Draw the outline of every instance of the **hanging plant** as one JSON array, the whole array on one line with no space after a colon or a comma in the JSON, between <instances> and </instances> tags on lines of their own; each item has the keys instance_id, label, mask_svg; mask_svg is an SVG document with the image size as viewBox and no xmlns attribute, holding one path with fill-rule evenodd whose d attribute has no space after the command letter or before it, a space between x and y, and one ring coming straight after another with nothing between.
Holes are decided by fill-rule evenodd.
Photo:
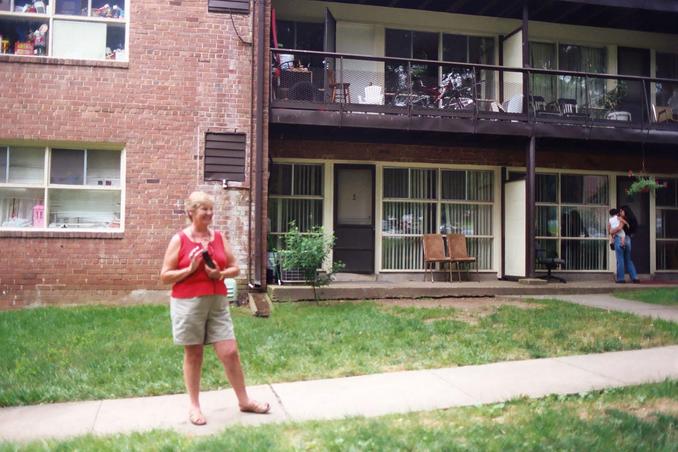
<instances>
[{"instance_id":1,"label":"hanging plant","mask_svg":"<svg viewBox=\"0 0 678 452\"><path fill-rule=\"evenodd\" d=\"M660 182L656 180L653 176L642 176L636 175L633 183L629 187L625 192L629 195L633 195L637 193L652 192L667 186L666 182ZM632 172L629 170L629 176L633 176Z\"/></svg>"}]
</instances>

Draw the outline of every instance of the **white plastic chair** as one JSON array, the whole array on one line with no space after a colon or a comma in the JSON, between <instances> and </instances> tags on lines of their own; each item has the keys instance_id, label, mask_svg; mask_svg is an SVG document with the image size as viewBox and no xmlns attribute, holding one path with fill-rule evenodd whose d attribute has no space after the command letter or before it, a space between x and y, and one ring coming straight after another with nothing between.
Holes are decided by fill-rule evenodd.
<instances>
[{"instance_id":1,"label":"white plastic chair","mask_svg":"<svg viewBox=\"0 0 678 452\"><path fill-rule=\"evenodd\" d=\"M364 88L365 96L359 96L359 104L370 104L383 105L384 101L384 97L382 91L382 87L378 85L370 85Z\"/></svg>"},{"instance_id":2,"label":"white plastic chair","mask_svg":"<svg viewBox=\"0 0 678 452\"><path fill-rule=\"evenodd\" d=\"M523 94L517 94L512 96L509 100L505 102L503 106L504 110L508 113L523 113L523 101L524 97Z\"/></svg>"}]
</instances>

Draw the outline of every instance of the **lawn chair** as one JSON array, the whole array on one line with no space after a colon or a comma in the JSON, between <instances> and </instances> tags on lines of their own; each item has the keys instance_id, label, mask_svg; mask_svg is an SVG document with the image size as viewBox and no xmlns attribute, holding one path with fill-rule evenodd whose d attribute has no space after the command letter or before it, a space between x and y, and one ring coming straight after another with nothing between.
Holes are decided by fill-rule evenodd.
<instances>
[{"instance_id":1,"label":"lawn chair","mask_svg":"<svg viewBox=\"0 0 678 452\"><path fill-rule=\"evenodd\" d=\"M476 273L478 273L478 266L476 258L469 255L467 250L466 239L465 235L461 234L447 234L448 257L456 264L459 277L459 281L461 281L461 271L460 264L467 264L466 270L468 275L470 264L475 263L476 269Z\"/></svg>"},{"instance_id":2,"label":"lawn chair","mask_svg":"<svg viewBox=\"0 0 678 452\"><path fill-rule=\"evenodd\" d=\"M452 266L450 258L445 254L445 250L443 236L438 234L424 234L423 237L424 270L424 282L426 279L426 271L429 270L431 263L435 267L436 263L441 263L441 269L443 264L447 263L448 265L449 276L451 281ZM433 282L433 270L431 267L431 282Z\"/></svg>"}]
</instances>

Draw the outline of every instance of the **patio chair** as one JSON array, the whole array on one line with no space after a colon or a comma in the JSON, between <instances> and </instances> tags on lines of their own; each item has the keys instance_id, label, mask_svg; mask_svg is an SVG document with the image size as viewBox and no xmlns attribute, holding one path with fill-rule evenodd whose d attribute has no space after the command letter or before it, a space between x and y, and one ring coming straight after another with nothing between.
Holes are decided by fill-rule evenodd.
<instances>
[{"instance_id":1,"label":"patio chair","mask_svg":"<svg viewBox=\"0 0 678 452\"><path fill-rule=\"evenodd\" d=\"M561 112L564 117L573 118L583 119L587 117L586 113L579 111L576 99L564 98L558 98L558 104Z\"/></svg>"},{"instance_id":2,"label":"patio chair","mask_svg":"<svg viewBox=\"0 0 678 452\"><path fill-rule=\"evenodd\" d=\"M382 92L382 87L378 85L369 85L364 88L365 95L364 97L359 95L359 104L370 104L383 105L384 101L384 96Z\"/></svg>"},{"instance_id":3,"label":"patio chair","mask_svg":"<svg viewBox=\"0 0 678 452\"><path fill-rule=\"evenodd\" d=\"M447 234L447 238L448 254L452 262L456 264L459 277L459 281L461 281L461 269L460 264L467 264L466 270L468 275L470 264L475 263L476 273L478 272L478 266L476 258L468 254L465 235L461 234Z\"/></svg>"},{"instance_id":4,"label":"patio chair","mask_svg":"<svg viewBox=\"0 0 678 452\"><path fill-rule=\"evenodd\" d=\"M524 98L523 94L517 94L513 96L502 105L503 110L508 113L523 113L523 100Z\"/></svg>"},{"instance_id":5,"label":"patio chair","mask_svg":"<svg viewBox=\"0 0 678 452\"><path fill-rule=\"evenodd\" d=\"M423 237L424 270L424 282L426 279L426 272L429 268L431 272L431 282L433 282L433 272L432 268L430 269L430 264L433 264L434 268L437 263L441 263L441 269L443 264L447 263L448 265L449 276L451 282L451 274L452 270L451 265L451 259L445 254L445 250L443 236L438 234L424 234Z\"/></svg>"},{"instance_id":6,"label":"patio chair","mask_svg":"<svg viewBox=\"0 0 678 452\"><path fill-rule=\"evenodd\" d=\"M552 279L565 283L566 283L566 280L560 277L556 276L552 274L552 270L553 270L565 264L565 260L561 259L556 255L550 255L545 249L537 247L536 250L537 264L543 265L547 270L547 274L538 278L548 281Z\"/></svg>"},{"instance_id":7,"label":"patio chair","mask_svg":"<svg viewBox=\"0 0 678 452\"><path fill-rule=\"evenodd\" d=\"M673 111L671 107L657 106L653 104L651 105L652 110L653 122L657 123L668 122L674 122L673 115Z\"/></svg>"}]
</instances>

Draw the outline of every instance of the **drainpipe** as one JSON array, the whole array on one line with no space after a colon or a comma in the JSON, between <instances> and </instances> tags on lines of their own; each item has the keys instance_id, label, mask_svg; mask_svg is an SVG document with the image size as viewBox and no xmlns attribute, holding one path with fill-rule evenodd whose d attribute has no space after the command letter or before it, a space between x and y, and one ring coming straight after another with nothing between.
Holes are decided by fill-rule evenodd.
<instances>
[{"instance_id":1,"label":"drainpipe","mask_svg":"<svg viewBox=\"0 0 678 452\"><path fill-rule=\"evenodd\" d=\"M526 209L525 248L526 257L525 262L526 266L525 273L528 278L534 277L535 273L535 234L534 230L535 218L535 180L536 156L535 151L536 139L533 131L527 148L526 157Z\"/></svg>"},{"instance_id":2,"label":"drainpipe","mask_svg":"<svg viewBox=\"0 0 678 452\"><path fill-rule=\"evenodd\" d=\"M265 231L263 227L262 211L263 207L263 159L264 137L264 95L265 65L264 55L265 45L265 22L266 0L254 0L255 6L255 21L257 29L256 38L256 62L255 66L256 84L256 99L254 115L255 119L255 175L254 238L255 244L254 257L254 275L250 277L249 289L266 290L266 280L265 275L262 271L262 265L264 261L263 248L263 235Z\"/></svg>"}]
</instances>

